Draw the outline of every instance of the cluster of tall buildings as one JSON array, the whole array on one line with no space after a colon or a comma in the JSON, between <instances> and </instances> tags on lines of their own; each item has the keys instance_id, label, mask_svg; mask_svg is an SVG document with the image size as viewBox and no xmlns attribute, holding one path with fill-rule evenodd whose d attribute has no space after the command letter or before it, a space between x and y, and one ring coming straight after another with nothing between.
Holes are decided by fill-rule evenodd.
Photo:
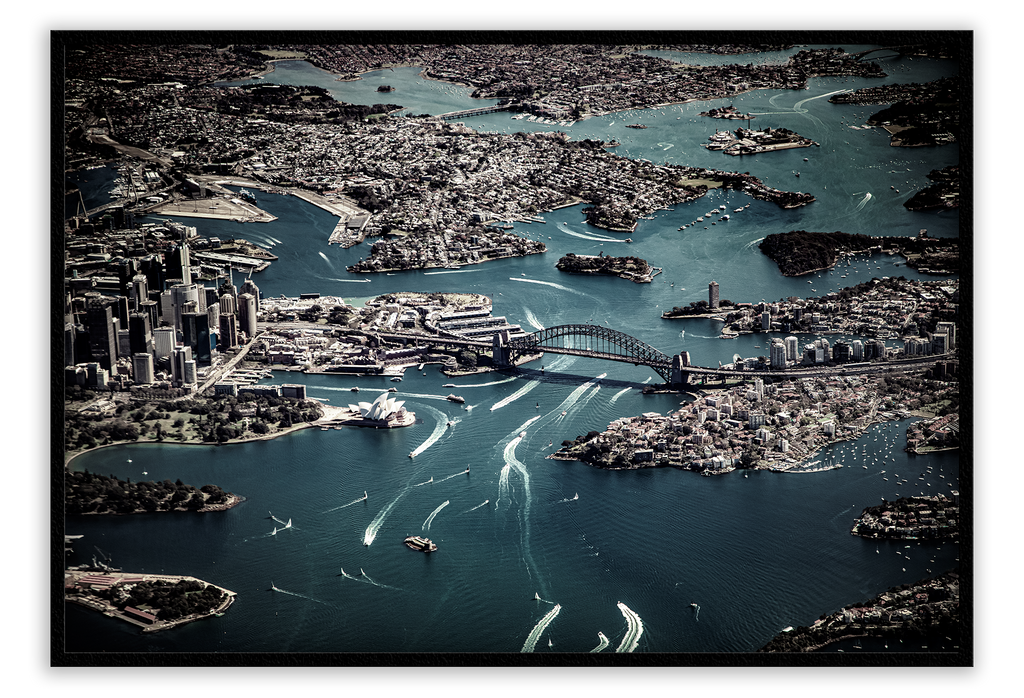
<instances>
[{"instance_id":1,"label":"cluster of tall buildings","mask_svg":"<svg viewBox=\"0 0 1024 698\"><path fill-rule=\"evenodd\" d=\"M256 336L260 296L258 287L248 278L239 290L228 280L214 288L194 281L187 238L195 236L194 228L179 225L180 243L171 247L162 257L156 254L141 258L126 258L117 263L119 295L104 295L76 278L66 280L65 311L65 360L67 385L79 384L85 387L105 387L113 380L121 387L167 382L174 388L194 389L197 384L200 368L212 365L220 352L230 351Z\"/></svg>"}]
</instances>

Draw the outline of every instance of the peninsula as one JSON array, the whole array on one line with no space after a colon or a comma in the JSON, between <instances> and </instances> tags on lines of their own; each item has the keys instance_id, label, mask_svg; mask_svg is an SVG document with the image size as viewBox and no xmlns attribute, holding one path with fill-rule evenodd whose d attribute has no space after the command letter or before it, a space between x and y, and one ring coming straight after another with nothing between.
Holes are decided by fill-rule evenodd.
<instances>
[{"instance_id":1,"label":"peninsula","mask_svg":"<svg viewBox=\"0 0 1024 698\"><path fill-rule=\"evenodd\" d=\"M926 639L931 636L959 636L960 577L958 572L951 571L932 579L927 579L894 587L866 602L855 603L830 614L821 616L810 625L785 629L758 652L811 652L843 639L873 637L886 639L888 643L895 643L905 639Z\"/></svg>"},{"instance_id":2,"label":"peninsula","mask_svg":"<svg viewBox=\"0 0 1024 698\"><path fill-rule=\"evenodd\" d=\"M959 538L959 506L957 498L951 499L941 494L935 496L903 497L893 502L887 502L864 509L860 517L855 520L851 534L875 539L913 540L949 538L955 539Z\"/></svg>"},{"instance_id":3,"label":"peninsula","mask_svg":"<svg viewBox=\"0 0 1024 698\"><path fill-rule=\"evenodd\" d=\"M175 482L169 480L133 482L91 473L66 470L64 486L65 498L65 514L124 514L181 511L209 512L227 510L239 504L244 498L226 491L215 485L205 485L199 488L182 483L180 479Z\"/></svg>"},{"instance_id":4,"label":"peninsula","mask_svg":"<svg viewBox=\"0 0 1024 698\"><path fill-rule=\"evenodd\" d=\"M799 276L835 267L842 256L864 253L885 252L901 255L907 259L907 266L922 272L940 274L955 273L959 271L959 240L955 238L932 238L924 234L914 238L895 236L873 236L835 232L830 233L799 231L792 231L788 233L774 233L766 236L759 246L761 252L777 263L783 276Z\"/></svg>"},{"instance_id":5,"label":"peninsula","mask_svg":"<svg viewBox=\"0 0 1024 698\"><path fill-rule=\"evenodd\" d=\"M233 603L236 593L190 576L107 571L102 573L70 569L64 571L64 596L66 601L99 611L105 615L140 626L143 632L161 631L206 618L222 615Z\"/></svg>"},{"instance_id":6,"label":"peninsula","mask_svg":"<svg viewBox=\"0 0 1024 698\"><path fill-rule=\"evenodd\" d=\"M926 176L933 184L915 193L909 200L904 203L904 207L912 211L955 208L959 207L960 185L960 174L958 165L951 165L938 170L933 170Z\"/></svg>"}]
</instances>

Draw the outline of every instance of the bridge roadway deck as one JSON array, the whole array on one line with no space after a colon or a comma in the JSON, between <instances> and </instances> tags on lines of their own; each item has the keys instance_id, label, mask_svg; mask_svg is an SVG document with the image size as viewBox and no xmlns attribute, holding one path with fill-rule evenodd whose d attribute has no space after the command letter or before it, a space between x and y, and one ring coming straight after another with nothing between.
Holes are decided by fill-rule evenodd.
<instances>
[{"instance_id":1,"label":"bridge roadway deck","mask_svg":"<svg viewBox=\"0 0 1024 698\"><path fill-rule=\"evenodd\" d=\"M877 373L893 370L913 370L952 358L952 353L897 360L859 364L843 364L828 366L757 371L693 366L682 367L682 371L692 376L714 378L736 377L784 379L789 378L795 379L831 375L855 375ZM616 361L636 365L646 365L657 371L672 368L668 363L639 361L634 357L577 349L536 345L530 349L547 353L565 354ZM383 339L394 340L413 340L428 344L447 344L490 349L493 343L419 334L390 332L376 334Z\"/></svg>"}]
</instances>

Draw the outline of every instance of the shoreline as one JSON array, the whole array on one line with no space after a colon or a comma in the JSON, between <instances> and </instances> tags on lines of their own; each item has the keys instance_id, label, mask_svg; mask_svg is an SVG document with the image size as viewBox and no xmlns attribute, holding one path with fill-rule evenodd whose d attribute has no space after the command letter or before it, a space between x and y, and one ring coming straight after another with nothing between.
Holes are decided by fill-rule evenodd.
<instances>
[{"instance_id":1,"label":"shoreline","mask_svg":"<svg viewBox=\"0 0 1024 698\"><path fill-rule=\"evenodd\" d=\"M294 425L283 430L272 434L261 435L250 439L240 439L223 442L204 442L191 440L179 441L168 439L158 441L150 439L134 441L130 440L104 444L78 451L68 452L64 454L65 459L64 466L68 467L72 461L82 455L103 449L120 446L149 445L201 446L212 447L241 444L262 441L266 441L304 429L323 425L316 423L304 423L300 425Z\"/></svg>"}]
</instances>

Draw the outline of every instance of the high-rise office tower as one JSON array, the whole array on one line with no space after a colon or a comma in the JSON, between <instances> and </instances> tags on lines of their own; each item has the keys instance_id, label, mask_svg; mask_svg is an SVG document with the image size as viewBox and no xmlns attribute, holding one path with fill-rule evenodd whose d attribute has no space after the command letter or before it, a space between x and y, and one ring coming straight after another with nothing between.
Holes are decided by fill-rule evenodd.
<instances>
[{"instance_id":1,"label":"high-rise office tower","mask_svg":"<svg viewBox=\"0 0 1024 698\"><path fill-rule=\"evenodd\" d=\"M172 376L175 386L180 386L185 383L185 363L192 360L192 355L191 348L186 346L178 346L173 349L171 356L171 360Z\"/></svg>"},{"instance_id":2,"label":"high-rise office tower","mask_svg":"<svg viewBox=\"0 0 1024 698\"><path fill-rule=\"evenodd\" d=\"M713 309L717 309L719 306L719 285L716 281L709 282L709 306Z\"/></svg>"},{"instance_id":3,"label":"high-rise office tower","mask_svg":"<svg viewBox=\"0 0 1024 698\"><path fill-rule=\"evenodd\" d=\"M128 323L131 352L132 355L139 353L149 353L152 348L152 330L148 313L142 312L130 314Z\"/></svg>"},{"instance_id":4,"label":"high-rise office tower","mask_svg":"<svg viewBox=\"0 0 1024 698\"><path fill-rule=\"evenodd\" d=\"M155 378L152 354L146 353L135 353L132 357L132 362L134 382L138 385L145 385L153 383Z\"/></svg>"},{"instance_id":5,"label":"high-rise office tower","mask_svg":"<svg viewBox=\"0 0 1024 698\"><path fill-rule=\"evenodd\" d=\"M138 310L141 303L148 300L148 281L144 274L138 274L133 278L130 293L130 308L133 312Z\"/></svg>"},{"instance_id":6,"label":"high-rise office tower","mask_svg":"<svg viewBox=\"0 0 1024 698\"><path fill-rule=\"evenodd\" d=\"M235 314L237 305L235 296L230 294L221 295L219 302L221 314Z\"/></svg>"},{"instance_id":7,"label":"high-rise office tower","mask_svg":"<svg viewBox=\"0 0 1024 698\"><path fill-rule=\"evenodd\" d=\"M236 316L232 313L225 313L221 312L220 317L219 348L223 351L238 346Z\"/></svg>"},{"instance_id":8,"label":"high-rise office tower","mask_svg":"<svg viewBox=\"0 0 1024 698\"><path fill-rule=\"evenodd\" d=\"M256 299L252 294L246 293L242 293L237 298L239 330L246 334L247 341L255 337L257 330L257 314Z\"/></svg>"},{"instance_id":9,"label":"high-rise office tower","mask_svg":"<svg viewBox=\"0 0 1024 698\"><path fill-rule=\"evenodd\" d=\"M260 293L259 289L251 279L247 279L242 285L240 291L243 294L249 293L254 296L256 303L256 312L258 313L261 307L260 302Z\"/></svg>"},{"instance_id":10,"label":"high-rise office tower","mask_svg":"<svg viewBox=\"0 0 1024 698\"><path fill-rule=\"evenodd\" d=\"M165 358L170 356L176 344L176 333L173 327L165 326L157 327L153 332L154 340L154 353L157 358Z\"/></svg>"},{"instance_id":11,"label":"high-rise office tower","mask_svg":"<svg viewBox=\"0 0 1024 698\"><path fill-rule=\"evenodd\" d=\"M117 341L116 328L113 315L113 304L110 299L94 298L89 301L87 308L87 321L88 325L90 349L93 360L112 375L116 375Z\"/></svg>"}]
</instances>

